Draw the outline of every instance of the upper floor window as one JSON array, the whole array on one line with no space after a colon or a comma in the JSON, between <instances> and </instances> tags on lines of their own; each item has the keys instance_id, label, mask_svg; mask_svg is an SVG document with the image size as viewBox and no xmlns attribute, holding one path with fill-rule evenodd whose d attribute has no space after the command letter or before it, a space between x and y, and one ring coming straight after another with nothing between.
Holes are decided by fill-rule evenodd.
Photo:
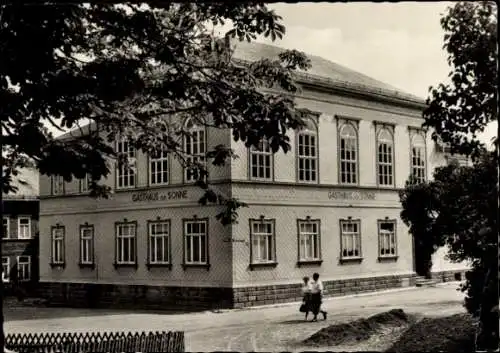
<instances>
[{"instance_id":1,"label":"upper floor window","mask_svg":"<svg viewBox=\"0 0 500 353\"><path fill-rule=\"evenodd\" d=\"M411 175L417 183L425 182L426 178L425 176L426 172L425 141L424 135L420 132L415 132L411 139Z\"/></svg>"},{"instance_id":2,"label":"upper floor window","mask_svg":"<svg viewBox=\"0 0 500 353\"><path fill-rule=\"evenodd\" d=\"M61 176L57 175L53 175L52 177L51 175L51 195L60 195L64 194L65 190L65 185L64 178Z\"/></svg>"},{"instance_id":3,"label":"upper floor window","mask_svg":"<svg viewBox=\"0 0 500 353\"><path fill-rule=\"evenodd\" d=\"M196 123L192 119L188 119L185 124L187 130L187 134L184 138L184 150L186 154L186 161L188 165L185 169L185 182L196 182L199 178L199 167L195 164L205 164L206 145L206 132L204 126Z\"/></svg>"},{"instance_id":4,"label":"upper floor window","mask_svg":"<svg viewBox=\"0 0 500 353\"><path fill-rule=\"evenodd\" d=\"M126 222L124 223L118 223L116 226L116 238L115 265L136 265L137 249L137 226L135 222Z\"/></svg>"},{"instance_id":5,"label":"upper floor window","mask_svg":"<svg viewBox=\"0 0 500 353\"><path fill-rule=\"evenodd\" d=\"M298 178L299 182L317 182L318 178L318 133L317 126L309 119L305 119L306 124L302 129L297 132L297 156Z\"/></svg>"},{"instance_id":6,"label":"upper floor window","mask_svg":"<svg viewBox=\"0 0 500 353\"><path fill-rule=\"evenodd\" d=\"M54 265L65 265L65 226L56 226L52 228L51 233L51 263Z\"/></svg>"},{"instance_id":7,"label":"upper floor window","mask_svg":"<svg viewBox=\"0 0 500 353\"><path fill-rule=\"evenodd\" d=\"M169 157L167 151L162 150L156 153L155 153L150 156L150 185L165 185L169 183Z\"/></svg>"},{"instance_id":8,"label":"upper floor window","mask_svg":"<svg viewBox=\"0 0 500 353\"><path fill-rule=\"evenodd\" d=\"M299 261L304 261L302 262L320 260L321 256L320 251L320 220L299 220L298 223L299 247Z\"/></svg>"},{"instance_id":9,"label":"upper floor window","mask_svg":"<svg viewBox=\"0 0 500 353\"><path fill-rule=\"evenodd\" d=\"M250 175L251 179L256 180L272 180L273 176L273 154L270 146L268 140L264 138L259 143L258 147L251 146L249 151L250 155Z\"/></svg>"},{"instance_id":10,"label":"upper floor window","mask_svg":"<svg viewBox=\"0 0 500 353\"><path fill-rule=\"evenodd\" d=\"M131 188L136 186L136 150L130 141L125 138L119 139L116 144L116 152L119 154L123 154L128 163L118 162L116 170L117 188L121 189L126 188Z\"/></svg>"},{"instance_id":11,"label":"upper floor window","mask_svg":"<svg viewBox=\"0 0 500 353\"><path fill-rule=\"evenodd\" d=\"M275 221L270 219L261 219L257 220L250 220L250 227L251 259L251 264L274 263L276 262L275 242Z\"/></svg>"},{"instance_id":12,"label":"upper floor window","mask_svg":"<svg viewBox=\"0 0 500 353\"><path fill-rule=\"evenodd\" d=\"M32 280L31 279L31 256L18 256L17 259L17 265L18 281L23 282Z\"/></svg>"},{"instance_id":13,"label":"upper floor window","mask_svg":"<svg viewBox=\"0 0 500 353\"><path fill-rule=\"evenodd\" d=\"M87 174L85 177L79 180L79 192L81 193L85 193L89 192L90 180L90 175Z\"/></svg>"},{"instance_id":14,"label":"upper floor window","mask_svg":"<svg viewBox=\"0 0 500 353\"><path fill-rule=\"evenodd\" d=\"M30 239L31 237L31 221L30 217L19 217L18 220L18 239Z\"/></svg>"},{"instance_id":15,"label":"upper floor window","mask_svg":"<svg viewBox=\"0 0 500 353\"><path fill-rule=\"evenodd\" d=\"M341 234L341 259L354 259L361 258L361 241L360 224L360 220L352 220L340 220Z\"/></svg>"},{"instance_id":16,"label":"upper floor window","mask_svg":"<svg viewBox=\"0 0 500 353\"><path fill-rule=\"evenodd\" d=\"M384 127L378 132L377 137L377 170L378 184L381 186L392 186L394 183L394 170L393 161L394 147L393 136L391 132L388 128Z\"/></svg>"},{"instance_id":17,"label":"upper floor window","mask_svg":"<svg viewBox=\"0 0 500 353\"><path fill-rule=\"evenodd\" d=\"M91 225L81 225L80 228L80 265L94 265L94 227Z\"/></svg>"},{"instance_id":18,"label":"upper floor window","mask_svg":"<svg viewBox=\"0 0 500 353\"><path fill-rule=\"evenodd\" d=\"M9 217L3 217L3 229L2 238L9 238L10 236L10 221Z\"/></svg>"},{"instance_id":19,"label":"upper floor window","mask_svg":"<svg viewBox=\"0 0 500 353\"><path fill-rule=\"evenodd\" d=\"M340 183L345 184L357 184L358 164L358 140L356 128L350 122L344 123L340 129L339 137L340 161Z\"/></svg>"}]
</instances>

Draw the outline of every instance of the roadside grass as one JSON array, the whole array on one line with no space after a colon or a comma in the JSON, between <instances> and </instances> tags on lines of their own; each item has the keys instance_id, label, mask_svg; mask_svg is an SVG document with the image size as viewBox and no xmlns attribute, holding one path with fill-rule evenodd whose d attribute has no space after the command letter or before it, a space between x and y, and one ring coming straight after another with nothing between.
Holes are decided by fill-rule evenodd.
<instances>
[{"instance_id":1,"label":"roadside grass","mask_svg":"<svg viewBox=\"0 0 500 353\"><path fill-rule=\"evenodd\" d=\"M424 318L413 325L400 336L386 352L415 352L419 351L424 352L435 352L439 351L446 352L473 352L474 348L475 328L474 321L469 314L457 314L452 316L437 318Z\"/></svg>"},{"instance_id":2,"label":"roadside grass","mask_svg":"<svg viewBox=\"0 0 500 353\"><path fill-rule=\"evenodd\" d=\"M325 327L304 340L301 344L307 347L324 348L328 347L329 351L376 351L400 353L405 352L473 352L476 326L473 318L468 314L460 314L444 317L419 317L412 315L407 315L402 309L395 309L365 318L359 319L351 322L332 325Z\"/></svg>"},{"instance_id":3,"label":"roadside grass","mask_svg":"<svg viewBox=\"0 0 500 353\"><path fill-rule=\"evenodd\" d=\"M303 343L308 346L335 346L354 345L368 340L382 331L388 331L384 330L391 327L400 328L405 328L414 321L413 317L409 316L401 309L394 309L389 311L380 313L369 317L356 320L351 322L332 325L325 327L304 340Z\"/></svg>"}]
</instances>

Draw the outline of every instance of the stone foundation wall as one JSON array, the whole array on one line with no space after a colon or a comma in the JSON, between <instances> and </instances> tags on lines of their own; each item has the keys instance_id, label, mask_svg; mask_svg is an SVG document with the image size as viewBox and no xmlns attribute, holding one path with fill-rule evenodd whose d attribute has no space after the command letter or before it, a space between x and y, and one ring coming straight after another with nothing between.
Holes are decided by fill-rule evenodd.
<instances>
[{"instance_id":1,"label":"stone foundation wall","mask_svg":"<svg viewBox=\"0 0 500 353\"><path fill-rule=\"evenodd\" d=\"M234 289L234 307L238 308L279 303L298 301L302 300L301 289L302 283L297 284L264 286L237 288ZM330 281L324 281L325 293L325 297L339 296L384 290L394 288L411 286L415 283L413 274L405 276L390 276Z\"/></svg>"},{"instance_id":2,"label":"stone foundation wall","mask_svg":"<svg viewBox=\"0 0 500 353\"><path fill-rule=\"evenodd\" d=\"M93 284L41 282L39 292L40 296L49 300L51 305L59 305L79 307L98 307L161 309L172 309L181 310L227 308L232 307L232 288L186 287L174 287L130 285Z\"/></svg>"},{"instance_id":3,"label":"stone foundation wall","mask_svg":"<svg viewBox=\"0 0 500 353\"><path fill-rule=\"evenodd\" d=\"M465 275L467 271L468 270L450 270L448 271L444 271L432 272L432 279L436 280L440 282L464 281L466 279Z\"/></svg>"},{"instance_id":4,"label":"stone foundation wall","mask_svg":"<svg viewBox=\"0 0 500 353\"><path fill-rule=\"evenodd\" d=\"M140 285L83 284L73 283L51 283L41 282L39 292L40 296L49 300L52 305L61 305L87 307L101 307L159 309L194 310L232 308L238 308L298 301L302 300L301 293L301 283L282 285L254 286L239 288L181 287L144 286ZM405 275L350 279L324 282L326 297L349 295L406 287L415 285L415 275ZM465 271L446 271L433 273L433 277L441 282L458 281L456 275L460 274L461 280L465 280Z\"/></svg>"}]
</instances>

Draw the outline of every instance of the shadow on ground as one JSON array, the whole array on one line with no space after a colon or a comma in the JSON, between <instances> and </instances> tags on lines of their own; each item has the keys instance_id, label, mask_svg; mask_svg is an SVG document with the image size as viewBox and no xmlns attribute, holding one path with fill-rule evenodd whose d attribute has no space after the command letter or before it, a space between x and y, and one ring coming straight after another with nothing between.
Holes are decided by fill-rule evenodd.
<instances>
[{"instance_id":1,"label":"shadow on ground","mask_svg":"<svg viewBox=\"0 0 500 353\"><path fill-rule=\"evenodd\" d=\"M35 304L31 302L20 302L15 299L9 299L4 300L3 305L4 320L7 322L11 321L32 320L59 318L94 317L129 314L156 314L181 315L191 313L197 313L209 311L208 309L176 309L166 308L144 309L108 308L78 308L63 306L49 306L41 304Z\"/></svg>"}]
</instances>

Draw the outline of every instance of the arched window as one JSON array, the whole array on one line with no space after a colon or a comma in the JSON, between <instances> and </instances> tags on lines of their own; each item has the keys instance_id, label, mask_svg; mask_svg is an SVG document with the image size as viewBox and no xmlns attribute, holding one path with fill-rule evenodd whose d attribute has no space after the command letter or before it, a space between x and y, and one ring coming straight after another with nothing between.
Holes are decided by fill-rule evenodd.
<instances>
[{"instance_id":1,"label":"arched window","mask_svg":"<svg viewBox=\"0 0 500 353\"><path fill-rule=\"evenodd\" d=\"M195 182L199 177L198 168L193 164L200 163L205 164L206 144L206 138L205 127L195 122L191 119L186 119L185 125L188 135L185 136L184 141L184 149L188 165L185 169L185 182Z\"/></svg>"},{"instance_id":2,"label":"arched window","mask_svg":"<svg viewBox=\"0 0 500 353\"><path fill-rule=\"evenodd\" d=\"M262 139L260 142L258 147L251 146L249 150L250 155L249 159L250 167L250 178L254 180L272 180L273 176L273 154L271 148L267 139Z\"/></svg>"},{"instance_id":3,"label":"arched window","mask_svg":"<svg viewBox=\"0 0 500 353\"><path fill-rule=\"evenodd\" d=\"M377 139L377 164L378 184L382 186L392 186L394 182L393 152L394 151L393 146L394 145L392 132L387 128L383 128L378 132Z\"/></svg>"},{"instance_id":4,"label":"arched window","mask_svg":"<svg viewBox=\"0 0 500 353\"><path fill-rule=\"evenodd\" d=\"M425 139L423 133L416 133L412 136L411 145L411 175L416 179L414 180L418 183L424 182L426 180L425 173L426 168L425 147Z\"/></svg>"},{"instance_id":5,"label":"arched window","mask_svg":"<svg viewBox=\"0 0 500 353\"><path fill-rule=\"evenodd\" d=\"M119 154L123 154L126 159L128 163L117 163L117 174L116 172L117 183L116 185L118 189L132 188L136 186L137 176L136 154L136 150L132 143L126 138L122 138L117 141L116 146L116 152Z\"/></svg>"},{"instance_id":6,"label":"arched window","mask_svg":"<svg viewBox=\"0 0 500 353\"><path fill-rule=\"evenodd\" d=\"M314 183L318 181L318 132L316 124L311 119L305 119L305 125L297 133L297 155L298 181Z\"/></svg>"},{"instance_id":7,"label":"arched window","mask_svg":"<svg viewBox=\"0 0 500 353\"><path fill-rule=\"evenodd\" d=\"M350 123L345 123L340 130L340 140L339 144L340 154L340 182L343 184L357 184L358 158L358 149L357 132L354 126Z\"/></svg>"}]
</instances>

